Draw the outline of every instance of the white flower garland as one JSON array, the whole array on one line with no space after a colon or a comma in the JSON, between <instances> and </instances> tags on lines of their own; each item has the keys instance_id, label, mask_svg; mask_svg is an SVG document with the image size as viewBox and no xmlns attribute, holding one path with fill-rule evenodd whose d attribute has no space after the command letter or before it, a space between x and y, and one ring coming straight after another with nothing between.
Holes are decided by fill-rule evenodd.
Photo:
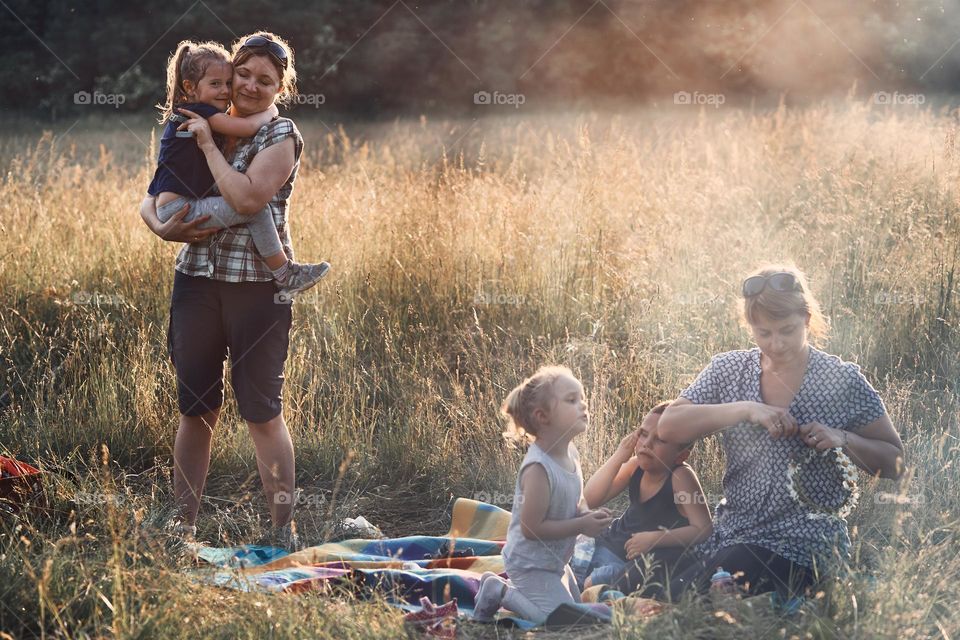
<instances>
[{"instance_id":1,"label":"white flower garland","mask_svg":"<svg viewBox=\"0 0 960 640\"><path fill-rule=\"evenodd\" d=\"M859 500L859 489L857 484L858 472L856 467L840 447L821 451L809 449L801 453L788 463L786 474L787 478L787 488L792 498L807 508L811 512L806 516L812 520L830 518L843 519L850 515ZM825 457L834 454L835 462L840 468L843 480L842 485L847 494L845 501L836 510L819 505L803 492L802 488L798 489L795 477L802 466L814 460L817 455Z\"/></svg>"}]
</instances>

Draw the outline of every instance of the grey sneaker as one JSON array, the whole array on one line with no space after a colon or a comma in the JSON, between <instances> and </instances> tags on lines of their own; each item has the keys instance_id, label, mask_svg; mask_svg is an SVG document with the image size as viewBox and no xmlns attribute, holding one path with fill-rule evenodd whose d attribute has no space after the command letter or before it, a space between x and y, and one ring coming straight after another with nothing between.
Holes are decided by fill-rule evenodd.
<instances>
[{"instance_id":1,"label":"grey sneaker","mask_svg":"<svg viewBox=\"0 0 960 640\"><path fill-rule=\"evenodd\" d=\"M295 295L314 286L326 275L330 268L330 264L324 261L316 264L291 262L289 266L289 273L286 281L283 285L278 284L278 292L275 296L275 300L279 303L290 303Z\"/></svg>"}]
</instances>

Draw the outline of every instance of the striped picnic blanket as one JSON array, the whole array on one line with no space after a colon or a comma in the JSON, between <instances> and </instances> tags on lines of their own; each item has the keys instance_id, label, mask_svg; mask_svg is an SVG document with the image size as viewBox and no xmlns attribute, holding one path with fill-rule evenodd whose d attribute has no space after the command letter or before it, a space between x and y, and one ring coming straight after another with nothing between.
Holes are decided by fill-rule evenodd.
<instances>
[{"instance_id":1,"label":"striped picnic blanket","mask_svg":"<svg viewBox=\"0 0 960 640\"><path fill-rule=\"evenodd\" d=\"M450 529L444 536L412 536L381 540L355 539L323 544L292 553L277 548L248 545L234 548L203 547L199 552L200 559L215 568L214 572L202 571L198 577L206 583L239 590L269 592L307 592L335 584L351 590L361 596L378 593L390 604L408 611L419 610L422 596L440 604L456 597L460 613L471 615L482 572L490 571L506 577L502 555L511 513L492 505L460 497L454 504ZM572 620L571 624L597 624L597 605L577 604L554 612L562 622ZM497 621L528 629L538 626L533 622L512 616L500 615ZM462 556L463 550L472 550L469 555Z\"/></svg>"},{"instance_id":2,"label":"striped picnic blanket","mask_svg":"<svg viewBox=\"0 0 960 640\"><path fill-rule=\"evenodd\" d=\"M292 553L275 548L249 545L230 548L202 547L199 553L200 559L219 570L203 573L204 581L226 587L248 591L306 591L319 588L331 581L377 590L387 595L389 600L398 605L415 605L423 595L436 602L456 596L462 607L471 608L480 575L486 571L504 574L502 552L511 513L483 502L461 498L455 502L450 530L444 536L412 536L382 540L354 539L323 544ZM466 549L473 549L470 556L458 557Z\"/></svg>"}]
</instances>

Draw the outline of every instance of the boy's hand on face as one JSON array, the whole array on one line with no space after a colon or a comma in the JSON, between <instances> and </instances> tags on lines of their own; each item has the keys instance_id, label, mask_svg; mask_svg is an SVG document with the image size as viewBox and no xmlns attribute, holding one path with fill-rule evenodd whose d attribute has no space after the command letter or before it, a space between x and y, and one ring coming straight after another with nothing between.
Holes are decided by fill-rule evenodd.
<instances>
[{"instance_id":1,"label":"boy's hand on face","mask_svg":"<svg viewBox=\"0 0 960 640\"><path fill-rule=\"evenodd\" d=\"M633 534L629 540L625 543L624 547L627 559L631 560L635 559L642 554L647 553L653 549L655 544L662 534L658 531L647 531Z\"/></svg>"},{"instance_id":2,"label":"boy's hand on face","mask_svg":"<svg viewBox=\"0 0 960 640\"><path fill-rule=\"evenodd\" d=\"M622 439L614 455L623 463L627 462L634 454L639 438L639 430L635 429Z\"/></svg>"}]
</instances>

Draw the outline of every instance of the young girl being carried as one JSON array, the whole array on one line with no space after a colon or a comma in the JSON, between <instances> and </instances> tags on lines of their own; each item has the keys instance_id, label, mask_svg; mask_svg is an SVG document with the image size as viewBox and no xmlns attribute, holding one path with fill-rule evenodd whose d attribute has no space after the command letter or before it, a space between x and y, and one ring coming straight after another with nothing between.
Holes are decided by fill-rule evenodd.
<instances>
[{"instance_id":1,"label":"young girl being carried","mask_svg":"<svg viewBox=\"0 0 960 640\"><path fill-rule=\"evenodd\" d=\"M268 206L253 215L244 215L237 212L221 196L210 196L216 184L202 151L193 139L191 132L180 130L186 120L179 110L206 118L214 133L237 138L250 138L279 114L276 106L248 117L235 117L224 113L230 103L233 70L229 53L219 44L182 41L169 59L167 67L167 94L160 123L167 122L161 139L158 165L147 192L157 198L157 216L161 222L166 222L186 205L191 207L183 222L190 222L202 216L211 217L198 227L204 229L246 225L257 250L271 271L281 295L289 297L314 285L326 274L330 266L326 261L314 264L292 262L283 250L278 230Z\"/></svg>"},{"instance_id":2,"label":"young girl being carried","mask_svg":"<svg viewBox=\"0 0 960 640\"><path fill-rule=\"evenodd\" d=\"M519 470L515 489L514 506L503 554L508 581L488 571L482 576L473 615L479 620L491 620L502 605L526 619L541 624L559 605L580 602L580 593L569 564L578 534L596 536L610 524L612 518L606 510L588 511L583 496L583 479L578 453L571 441L587 429L589 418L582 385L567 367L542 367L512 391L507 398L502 409L511 421L506 435L515 439L527 438L532 440Z\"/></svg>"}]
</instances>

